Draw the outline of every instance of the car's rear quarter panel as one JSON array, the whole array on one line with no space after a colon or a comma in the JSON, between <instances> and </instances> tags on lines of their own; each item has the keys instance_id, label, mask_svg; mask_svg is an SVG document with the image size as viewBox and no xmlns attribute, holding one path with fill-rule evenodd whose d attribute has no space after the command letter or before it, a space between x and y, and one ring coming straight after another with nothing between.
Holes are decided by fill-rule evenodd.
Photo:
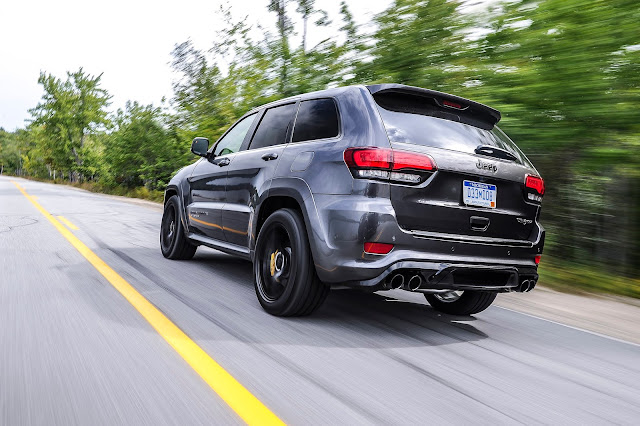
<instances>
[{"instance_id":1,"label":"car's rear quarter panel","mask_svg":"<svg viewBox=\"0 0 640 426\"><path fill-rule=\"evenodd\" d=\"M320 94L308 94L301 97L302 101L309 99L330 97L336 101L340 119L340 134L335 138L294 143L290 143L286 148L279 162L275 177L295 177L303 179L309 186L313 194L351 194L353 179L349 170L344 163L343 153L345 149L351 146L374 146L389 147L389 142L385 132L383 124L375 109L375 105L371 105L372 99L365 87L349 87L325 91ZM300 155L306 155L312 153L313 157L307 166L303 169L292 167Z\"/></svg>"}]
</instances>

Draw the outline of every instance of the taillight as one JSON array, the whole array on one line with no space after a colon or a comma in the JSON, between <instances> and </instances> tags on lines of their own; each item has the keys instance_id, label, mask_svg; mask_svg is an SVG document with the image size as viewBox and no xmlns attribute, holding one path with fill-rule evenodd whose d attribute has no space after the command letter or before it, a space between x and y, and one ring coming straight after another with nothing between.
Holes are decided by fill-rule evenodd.
<instances>
[{"instance_id":1,"label":"taillight","mask_svg":"<svg viewBox=\"0 0 640 426\"><path fill-rule=\"evenodd\" d=\"M344 151L344 158L346 163L350 168L367 169L390 169L392 164L393 158L392 150L388 149L383 149L369 148L365 149L359 148L350 148Z\"/></svg>"},{"instance_id":2,"label":"taillight","mask_svg":"<svg viewBox=\"0 0 640 426\"><path fill-rule=\"evenodd\" d=\"M539 264L541 260L541 255L536 255L534 259L536 265L540 265Z\"/></svg>"},{"instance_id":3,"label":"taillight","mask_svg":"<svg viewBox=\"0 0 640 426\"><path fill-rule=\"evenodd\" d=\"M433 172L437 169L435 162L430 156L411 152L395 150L386 148L350 148L344 151L344 161L351 170L354 177L358 178L387 180L404 183L415 184L421 183Z\"/></svg>"},{"instance_id":4,"label":"taillight","mask_svg":"<svg viewBox=\"0 0 640 426\"><path fill-rule=\"evenodd\" d=\"M433 171L436 169L434 161L432 160L430 156L416 153L396 150L397 151L392 151L393 170L402 170L406 169L417 170Z\"/></svg>"},{"instance_id":5,"label":"taillight","mask_svg":"<svg viewBox=\"0 0 640 426\"><path fill-rule=\"evenodd\" d=\"M545 191L545 187L543 179L541 177L532 175L525 175L525 194L528 199L534 201L541 202Z\"/></svg>"}]
</instances>

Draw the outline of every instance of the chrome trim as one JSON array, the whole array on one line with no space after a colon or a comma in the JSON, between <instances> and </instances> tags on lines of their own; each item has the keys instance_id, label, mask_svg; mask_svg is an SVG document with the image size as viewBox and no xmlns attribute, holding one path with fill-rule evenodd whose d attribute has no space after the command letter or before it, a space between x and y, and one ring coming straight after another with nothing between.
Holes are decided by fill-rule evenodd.
<instances>
[{"instance_id":1,"label":"chrome trim","mask_svg":"<svg viewBox=\"0 0 640 426\"><path fill-rule=\"evenodd\" d=\"M240 246L230 243L214 239L197 234L193 233L189 233L188 239L197 241L202 244L215 249L222 251L226 253L238 255L245 258L249 258L250 252L248 248Z\"/></svg>"},{"instance_id":2,"label":"chrome trim","mask_svg":"<svg viewBox=\"0 0 640 426\"><path fill-rule=\"evenodd\" d=\"M445 241L490 245L500 246L521 247L532 248L536 243L526 240L520 240L475 236L463 236L459 235L415 230L405 230L400 228L405 232L414 236L414 237Z\"/></svg>"}]
</instances>

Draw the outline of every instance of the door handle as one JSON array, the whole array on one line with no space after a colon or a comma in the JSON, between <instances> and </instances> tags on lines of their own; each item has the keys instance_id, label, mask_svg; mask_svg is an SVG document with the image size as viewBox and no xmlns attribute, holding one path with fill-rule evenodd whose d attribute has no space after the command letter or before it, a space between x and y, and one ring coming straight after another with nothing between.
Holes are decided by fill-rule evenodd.
<instances>
[{"instance_id":1,"label":"door handle","mask_svg":"<svg viewBox=\"0 0 640 426\"><path fill-rule=\"evenodd\" d=\"M261 158L266 161L268 161L273 160L278 158L278 154L276 153L266 153L268 154L264 154Z\"/></svg>"},{"instance_id":2,"label":"door handle","mask_svg":"<svg viewBox=\"0 0 640 426\"><path fill-rule=\"evenodd\" d=\"M228 158L223 158L218 161L217 161L214 163L221 167L226 166L230 164L230 159Z\"/></svg>"}]
</instances>

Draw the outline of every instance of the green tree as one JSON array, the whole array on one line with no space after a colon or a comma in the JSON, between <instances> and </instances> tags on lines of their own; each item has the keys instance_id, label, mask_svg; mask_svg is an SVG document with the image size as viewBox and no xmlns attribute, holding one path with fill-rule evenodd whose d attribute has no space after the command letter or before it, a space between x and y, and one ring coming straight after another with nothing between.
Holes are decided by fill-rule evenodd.
<instances>
[{"instance_id":1,"label":"green tree","mask_svg":"<svg viewBox=\"0 0 640 426\"><path fill-rule=\"evenodd\" d=\"M273 0L267 6L276 16L275 34L262 28L262 37L255 37L257 31L243 20L237 21L233 19L230 9L219 9L226 25L217 33L216 41L208 53L197 49L189 40L174 47L172 66L179 78L174 82L174 97L171 102L178 112L173 122L186 140L196 136L204 136L214 140L234 121L251 108L287 96L341 84L348 70L345 59L349 54L349 49L332 38L328 38L311 47L292 46L290 37L294 26L286 10L286 2ZM319 28L328 25L327 13L314 7L313 1L298 2L298 9L304 21L313 16L320 17L312 23ZM355 32L355 24L351 23L350 31ZM348 11L345 4L343 10Z\"/></svg>"},{"instance_id":2,"label":"green tree","mask_svg":"<svg viewBox=\"0 0 640 426\"><path fill-rule=\"evenodd\" d=\"M463 25L457 9L461 4L456 0L430 0L426 1L406 0L395 0L389 8L375 17L377 29L373 36L372 47L368 53L373 59L363 65L369 72L364 74L378 81L401 83L442 90L453 86L451 79L454 74L457 58L455 54L459 48L463 35L461 31Z\"/></svg>"},{"instance_id":3,"label":"green tree","mask_svg":"<svg viewBox=\"0 0 640 426\"><path fill-rule=\"evenodd\" d=\"M220 106L222 76L218 68L215 64L210 65L204 53L196 49L190 40L176 46L172 53L172 67L180 77L173 83L174 95L172 102L178 113L174 120L175 125L194 135L208 136L218 134L225 123L225 118Z\"/></svg>"},{"instance_id":4,"label":"green tree","mask_svg":"<svg viewBox=\"0 0 640 426\"><path fill-rule=\"evenodd\" d=\"M315 0L297 0L298 6L296 10L302 16L303 22L302 52L305 52L307 48L307 42L308 20L314 15L320 15L318 19L315 21L316 25L321 26L326 26L330 23L327 12L324 10L315 8Z\"/></svg>"},{"instance_id":5,"label":"green tree","mask_svg":"<svg viewBox=\"0 0 640 426\"><path fill-rule=\"evenodd\" d=\"M23 162L22 156L30 149L26 136L26 132L23 130L17 130L13 132L8 132L1 128L0 129L0 174L7 173L19 175L22 174Z\"/></svg>"},{"instance_id":6,"label":"green tree","mask_svg":"<svg viewBox=\"0 0 640 426\"><path fill-rule=\"evenodd\" d=\"M289 72L291 56L289 42L289 37L293 30L293 26L287 14L286 9L287 0L270 0L268 8L270 12L275 12L277 16L277 23L278 37L273 44L275 54L274 59L276 60L279 71L278 92L287 97L292 94L289 88Z\"/></svg>"},{"instance_id":7,"label":"green tree","mask_svg":"<svg viewBox=\"0 0 640 426\"><path fill-rule=\"evenodd\" d=\"M108 125L107 113L106 108L109 104L110 96L106 90L100 87L101 75L93 76L86 74L81 67L77 72L67 72L67 80L62 80L52 75L42 72L37 82L42 85L44 92L41 102L34 108L30 110L32 117L30 128L39 128L40 133L37 142L38 147L46 156L47 165L56 169L72 172L76 177L92 175L92 170L85 169L84 158L87 154L85 144L88 138L102 130Z\"/></svg>"},{"instance_id":8,"label":"green tree","mask_svg":"<svg viewBox=\"0 0 640 426\"><path fill-rule=\"evenodd\" d=\"M632 172L638 164L632 149L640 134L636 106L640 100L637 72L639 64L635 28L640 15L637 5L629 1L562 0L525 1L505 3L489 21L487 35L468 53L469 62L475 61L475 81L482 83L468 90L504 111L503 125L534 160L548 183L549 190L545 200L544 218L550 230L549 251L559 257L576 262L600 263L635 276L640 270L631 260L640 258L638 213L640 202L635 189L640 182Z\"/></svg>"},{"instance_id":9,"label":"green tree","mask_svg":"<svg viewBox=\"0 0 640 426\"><path fill-rule=\"evenodd\" d=\"M106 139L103 158L108 166L109 176L117 185L129 188L133 188L143 185L152 190L163 189L174 171L186 164L193 157L187 154L186 143L181 143L175 132L165 126L165 115L160 108L150 105L144 106L134 102L127 102L125 110L118 109L113 120L115 129Z\"/></svg>"}]
</instances>

